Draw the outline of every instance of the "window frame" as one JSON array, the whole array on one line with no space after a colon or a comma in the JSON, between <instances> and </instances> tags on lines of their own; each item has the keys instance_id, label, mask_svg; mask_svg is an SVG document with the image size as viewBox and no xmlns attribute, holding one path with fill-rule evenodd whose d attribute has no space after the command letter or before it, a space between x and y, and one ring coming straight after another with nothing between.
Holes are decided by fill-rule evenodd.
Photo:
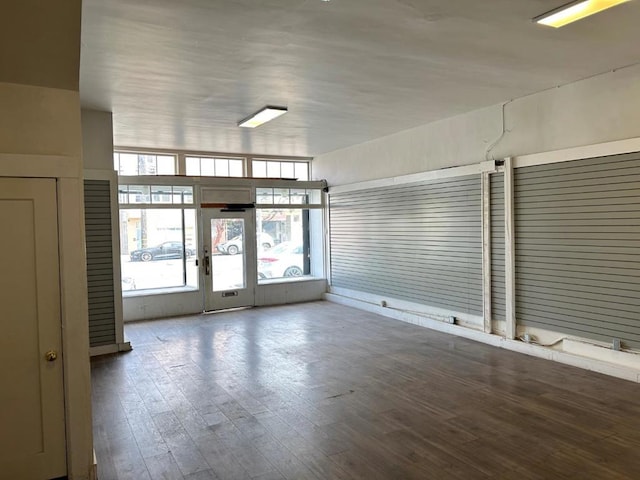
<instances>
[{"instance_id":1,"label":"window frame","mask_svg":"<svg viewBox=\"0 0 640 480\"><path fill-rule=\"evenodd\" d=\"M228 155L224 155L184 154L184 175L191 177L218 178L229 178L233 179L240 178L247 178L247 157L237 157ZM217 175L217 168L218 161L227 161L227 172L231 172L231 166L230 161L237 161L241 162L242 173L240 176L232 175ZM202 175L202 160L213 160L214 175ZM187 171L187 164L190 159L198 160L198 174L191 173Z\"/></svg>"},{"instance_id":2,"label":"window frame","mask_svg":"<svg viewBox=\"0 0 640 480\"><path fill-rule=\"evenodd\" d=\"M117 185L118 192L125 186L141 186L158 187L191 187L193 191L193 203L184 204L152 203L117 204L118 210L150 208L157 209L194 209L196 216L196 228L197 258L201 258L202 254L201 208L206 208L203 204L203 191L210 188L228 190L249 188L251 192L251 202L258 208L276 208L325 210L326 195L322 194L318 204L257 204L256 188L274 188L298 191L325 190L326 181L296 181L284 179L241 177L184 176L186 156L213 158L219 157L228 158L241 158L238 156L206 152L154 151L153 153L177 155L178 175L159 176L155 175L129 176L118 176ZM326 249L324 227L326 223L325 218L317 231L317 237L311 255L316 257L312 260L311 276L274 279L260 283L260 285L285 282L302 282L326 277L328 273L326 259ZM127 298L177 293L201 292L203 287L201 273L198 273L198 288L186 287L175 287L133 290L123 295ZM148 153L143 150L115 148L113 152L138 153ZM310 171L311 158L287 158L280 156L274 160L305 160ZM246 156L245 173L249 174L252 156ZM261 160L272 159L268 156L258 156Z\"/></svg>"},{"instance_id":3,"label":"window frame","mask_svg":"<svg viewBox=\"0 0 640 480\"><path fill-rule=\"evenodd\" d=\"M186 210L194 210L194 215L196 258L198 257L200 238L199 211L199 194L197 186L191 182L184 181L181 177L173 176L160 177L153 175L135 177L131 176L118 176L118 217L120 222L120 213L124 210L180 210L182 238L182 242L184 250L182 258L182 268L183 284L179 286L173 286L131 290L123 291L123 298L139 296L156 295L185 291L197 291L201 288L199 275L197 279L197 285L188 285L187 278L187 259L186 250L187 246L186 231ZM181 188L190 187L192 190L191 203L153 203L152 187L171 187L173 193L173 187ZM122 187L127 187L127 193L130 186L136 187L140 186L149 188L149 203L121 203L120 198L122 191Z\"/></svg>"},{"instance_id":4,"label":"window frame","mask_svg":"<svg viewBox=\"0 0 640 480\"><path fill-rule=\"evenodd\" d=\"M138 150L118 149L114 149L113 154L114 158L113 162L113 166L119 178L124 177L171 177L179 175L178 154L174 152L163 152ZM121 165L121 161L119 156L117 162L118 164L116 169L116 155L120 156L123 154L127 155L150 156L156 157L155 160L156 174L141 174L139 164L138 165L137 175L128 175L120 173ZM157 173L158 169L158 157L169 157L173 158L173 173L171 174Z\"/></svg>"},{"instance_id":5,"label":"window frame","mask_svg":"<svg viewBox=\"0 0 640 480\"><path fill-rule=\"evenodd\" d=\"M134 204L130 205L119 206L118 214L120 223L122 220L120 216L123 211L132 210L171 210L180 212L181 242L166 240L158 244L161 245L168 243L181 243L183 250L181 259L182 271L182 285L165 286L122 291L123 297L131 297L145 295L152 295L183 291L197 291L200 287L200 281L197 277L197 285L188 285L187 261L191 259L187 256L186 221L187 210L194 211L194 225L195 229L194 236L197 244L195 249L197 257L199 238L198 209L193 205L171 205Z\"/></svg>"},{"instance_id":6,"label":"window frame","mask_svg":"<svg viewBox=\"0 0 640 480\"><path fill-rule=\"evenodd\" d=\"M300 158L274 157L255 156L248 159L248 163L251 168L251 178L262 179L285 180L289 181L294 180L308 182L312 177L312 162L310 159ZM294 170L294 178L290 177L282 177L282 163L292 163ZM299 165L303 163L306 167L307 179L301 179L295 178L295 165ZM254 162L265 162L265 171L266 175L257 177L254 170L255 168ZM279 163L279 168L280 176L269 176L268 173L269 163Z\"/></svg>"},{"instance_id":7,"label":"window frame","mask_svg":"<svg viewBox=\"0 0 640 480\"><path fill-rule=\"evenodd\" d=\"M315 267L314 255L324 256L325 249L324 232L324 219L325 197L321 188L299 187L288 182L288 187L267 185L258 183L254 188L256 217L256 240L260 233L257 226L263 223L257 221L257 214L263 210L299 210L302 217L305 210L309 210L309 217L306 222L308 231L302 231L303 242L307 241L308 258L303 258L303 271L308 267L310 273L297 277L257 278L257 286L278 283L300 281L324 277L326 271L324 257L320 263L323 267ZM288 189L290 199L292 190L319 191L319 203L258 203L257 193L259 189L266 189L268 188L284 190ZM311 221L311 210L320 211L321 215L317 220ZM257 269L259 266L259 258L258 262ZM303 220L303 229L305 223Z\"/></svg>"}]
</instances>

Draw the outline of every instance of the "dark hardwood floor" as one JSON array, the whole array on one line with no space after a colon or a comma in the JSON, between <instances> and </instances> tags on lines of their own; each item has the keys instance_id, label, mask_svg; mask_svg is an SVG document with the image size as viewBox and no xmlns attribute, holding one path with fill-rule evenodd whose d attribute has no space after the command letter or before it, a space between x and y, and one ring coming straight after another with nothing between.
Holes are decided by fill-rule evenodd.
<instances>
[{"instance_id":1,"label":"dark hardwood floor","mask_svg":"<svg viewBox=\"0 0 640 480\"><path fill-rule=\"evenodd\" d=\"M640 479L640 385L506 351L327 302L317 302L130 324L125 330L135 349L130 353L94 359L92 363L95 446L100 480L203 479L462 479Z\"/></svg>"}]
</instances>

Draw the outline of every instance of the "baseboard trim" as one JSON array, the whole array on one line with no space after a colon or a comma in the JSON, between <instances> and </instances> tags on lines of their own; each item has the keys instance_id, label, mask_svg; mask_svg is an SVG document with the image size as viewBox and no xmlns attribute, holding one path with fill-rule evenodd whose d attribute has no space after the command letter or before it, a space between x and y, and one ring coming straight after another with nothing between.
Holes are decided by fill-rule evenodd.
<instances>
[{"instance_id":1,"label":"baseboard trim","mask_svg":"<svg viewBox=\"0 0 640 480\"><path fill-rule=\"evenodd\" d=\"M91 467L90 474L89 473L90 480L98 480L97 459L95 452L95 448L93 451L93 463Z\"/></svg>"},{"instance_id":2,"label":"baseboard trim","mask_svg":"<svg viewBox=\"0 0 640 480\"><path fill-rule=\"evenodd\" d=\"M400 321L420 326L444 333L454 335L512 351L549 360L622 379L640 383L640 369L631 368L565 352L548 347L524 343L518 340L507 339L501 336L476 330L453 324L449 324L420 315L400 311L355 299L331 293L325 293L325 300L377 314Z\"/></svg>"},{"instance_id":3,"label":"baseboard trim","mask_svg":"<svg viewBox=\"0 0 640 480\"><path fill-rule=\"evenodd\" d=\"M132 349L130 342L123 342L121 343L101 346L95 347L91 347L89 352L91 357L116 353L123 352L131 351Z\"/></svg>"}]
</instances>

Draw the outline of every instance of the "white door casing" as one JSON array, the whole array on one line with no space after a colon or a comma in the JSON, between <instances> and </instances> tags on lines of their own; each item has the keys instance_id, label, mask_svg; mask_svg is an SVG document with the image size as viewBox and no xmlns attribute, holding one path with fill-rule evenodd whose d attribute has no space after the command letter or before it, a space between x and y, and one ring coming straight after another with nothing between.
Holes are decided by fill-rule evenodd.
<instances>
[{"instance_id":1,"label":"white door casing","mask_svg":"<svg viewBox=\"0 0 640 480\"><path fill-rule=\"evenodd\" d=\"M49 179L0 178L0 224L4 230L0 238L0 315L3 333L0 337L0 460L2 478L18 478L26 480L43 480L67 475L66 463L65 426L61 327L56 180Z\"/></svg>"},{"instance_id":2,"label":"white door casing","mask_svg":"<svg viewBox=\"0 0 640 480\"><path fill-rule=\"evenodd\" d=\"M255 210L251 208L245 210L231 211L224 211L220 209L205 208L201 209L203 233L203 246L204 256L202 260L203 283L205 291L204 302L204 310L209 311L248 306L253 306L255 302L255 288L257 280L256 265ZM215 228L216 224L226 223L237 225L242 225L242 237L241 241L236 240L228 243L229 251L223 253L216 248L215 241L217 236ZM219 243L225 243L235 234L226 232L223 239L218 239Z\"/></svg>"}]
</instances>

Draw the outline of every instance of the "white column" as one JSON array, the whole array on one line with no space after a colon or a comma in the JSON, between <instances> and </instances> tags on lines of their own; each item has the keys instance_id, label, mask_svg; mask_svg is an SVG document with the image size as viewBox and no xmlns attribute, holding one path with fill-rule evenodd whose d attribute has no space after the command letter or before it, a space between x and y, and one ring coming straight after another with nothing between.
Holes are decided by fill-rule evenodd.
<instances>
[{"instance_id":1,"label":"white column","mask_svg":"<svg viewBox=\"0 0 640 480\"><path fill-rule=\"evenodd\" d=\"M483 320L484 326L483 328L485 333L491 333L492 325L492 308L491 285L491 214L490 210L491 206L490 198L490 176L489 172L482 172L481 177L482 218L482 251L483 265L482 269L483 287Z\"/></svg>"},{"instance_id":2,"label":"white column","mask_svg":"<svg viewBox=\"0 0 640 480\"><path fill-rule=\"evenodd\" d=\"M505 158L505 165L504 175L505 187L505 277L506 313L506 338L513 339L516 337L516 317L515 294L515 239L514 216L514 195L513 172L512 158Z\"/></svg>"}]
</instances>

